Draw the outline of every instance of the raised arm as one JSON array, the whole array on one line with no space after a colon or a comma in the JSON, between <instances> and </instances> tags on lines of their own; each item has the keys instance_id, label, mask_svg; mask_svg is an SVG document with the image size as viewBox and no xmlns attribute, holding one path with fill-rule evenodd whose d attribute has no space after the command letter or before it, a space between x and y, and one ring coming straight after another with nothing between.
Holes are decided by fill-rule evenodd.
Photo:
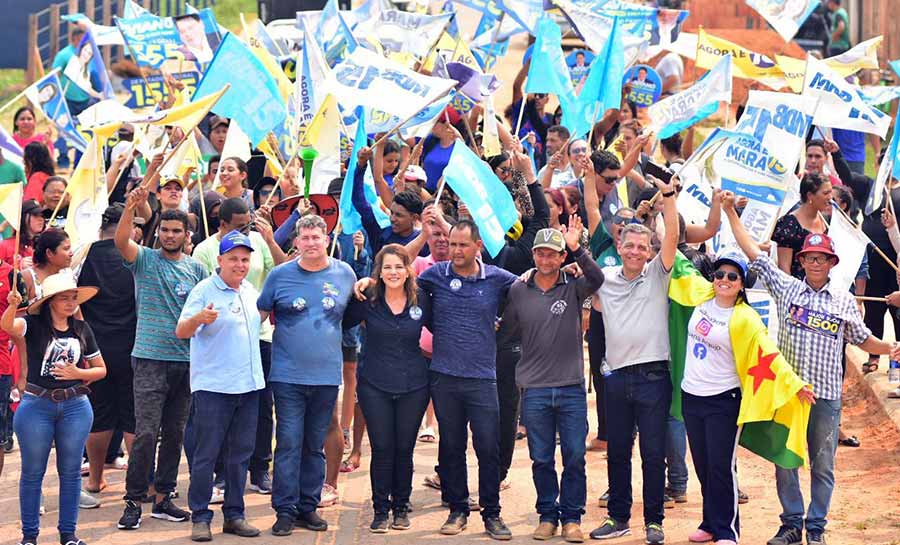
<instances>
[{"instance_id":1,"label":"raised arm","mask_svg":"<svg viewBox=\"0 0 900 545\"><path fill-rule=\"evenodd\" d=\"M710 239L717 233L721 225L722 193L721 189L714 189L712 197L712 203L706 224L704 226L694 225L686 225L685 240L688 243L697 244Z\"/></svg>"},{"instance_id":2,"label":"raised arm","mask_svg":"<svg viewBox=\"0 0 900 545\"><path fill-rule=\"evenodd\" d=\"M7 299L8 305L0 318L0 328L14 339L20 339L24 336L25 330L25 319L15 317L16 312L23 299L17 289L11 289L8 294Z\"/></svg>"},{"instance_id":3,"label":"raised arm","mask_svg":"<svg viewBox=\"0 0 900 545\"><path fill-rule=\"evenodd\" d=\"M597 185L599 182L599 176L594 169L593 163L587 156L579 160L583 161L584 183L584 194L583 196L587 215L589 235L592 237L597 229L600 225L602 220L600 209L600 200L597 191Z\"/></svg>"},{"instance_id":4,"label":"raised arm","mask_svg":"<svg viewBox=\"0 0 900 545\"><path fill-rule=\"evenodd\" d=\"M667 184L658 179L648 175L649 180L653 182L661 193L660 198L663 198L663 214L664 218L665 232L660 251L660 255L663 266L667 272L674 266L679 236L679 219L676 204L676 193L675 188L677 177L673 176Z\"/></svg>"},{"instance_id":5,"label":"raised arm","mask_svg":"<svg viewBox=\"0 0 900 545\"><path fill-rule=\"evenodd\" d=\"M763 253L759 245L750 235L742 224L734 206L734 194L729 191L725 191L722 198L722 207L729 222L735 239L742 251L746 254L750 261L754 261L757 257Z\"/></svg>"},{"instance_id":6,"label":"raised arm","mask_svg":"<svg viewBox=\"0 0 900 545\"><path fill-rule=\"evenodd\" d=\"M386 207L390 207L394 194L384 177L383 155L385 142L380 140L374 151L374 158L372 170L375 187L379 196ZM398 169L397 176L402 176L403 172Z\"/></svg>"},{"instance_id":7,"label":"raised arm","mask_svg":"<svg viewBox=\"0 0 900 545\"><path fill-rule=\"evenodd\" d=\"M140 249L139 245L131 239L133 221L136 208L146 204L148 193L147 189L141 186L137 186L127 196L125 208L119 221L115 232L114 239L115 244L118 250L122 255L125 261L129 263L134 263L138 256Z\"/></svg>"}]
</instances>

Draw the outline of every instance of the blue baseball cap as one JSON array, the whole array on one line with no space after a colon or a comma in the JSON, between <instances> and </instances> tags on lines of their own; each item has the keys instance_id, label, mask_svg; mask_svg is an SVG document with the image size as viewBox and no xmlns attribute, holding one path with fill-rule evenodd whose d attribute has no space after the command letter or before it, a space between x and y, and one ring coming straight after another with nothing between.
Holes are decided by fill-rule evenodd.
<instances>
[{"instance_id":1,"label":"blue baseball cap","mask_svg":"<svg viewBox=\"0 0 900 545\"><path fill-rule=\"evenodd\" d=\"M727 248L720 251L719 255L717 255L714 264L714 268L716 269L723 264L727 264L735 266L741 273L743 285L746 285L749 272L749 265L746 258L743 253L732 248Z\"/></svg>"},{"instance_id":2,"label":"blue baseball cap","mask_svg":"<svg viewBox=\"0 0 900 545\"><path fill-rule=\"evenodd\" d=\"M233 230L225 235L222 239L219 246L219 255L223 255L237 247L244 247L253 252L253 248L249 237L237 230Z\"/></svg>"}]
</instances>

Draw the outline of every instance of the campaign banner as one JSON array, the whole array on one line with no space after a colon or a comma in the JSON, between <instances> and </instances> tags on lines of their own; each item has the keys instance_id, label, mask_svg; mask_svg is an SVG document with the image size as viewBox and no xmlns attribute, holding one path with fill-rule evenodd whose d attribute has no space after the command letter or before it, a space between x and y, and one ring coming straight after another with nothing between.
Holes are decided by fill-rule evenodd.
<instances>
[{"instance_id":1,"label":"campaign banner","mask_svg":"<svg viewBox=\"0 0 900 545\"><path fill-rule=\"evenodd\" d=\"M409 53L421 58L426 56L444 31L453 16L452 14L432 15L423 15L397 10L386 10L381 12L380 17L370 22L360 24L354 31L358 36L362 35L376 38L381 44L385 53L391 54Z\"/></svg>"},{"instance_id":2,"label":"campaign banner","mask_svg":"<svg viewBox=\"0 0 900 545\"><path fill-rule=\"evenodd\" d=\"M602 51L606 42L612 31L613 17L606 16L582 7L583 2L576 3L569 0L553 0L553 4L561 10L575 30L581 37L590 49L596 52ZM647 43L642 35L636 36L628 32L624 32L622 39L625 50L625 67L632 66L643 56L647 49Z\"/></svg>"},{"instance_id":3,"label":"campaign banner","mask_svg":"<svg viewBox=\"0 0 900 545\"><path fill-rule=\"evenodd\" d=\"M595 57L594 53L590 51L582 49L577 49L569 53L566 57L566 62L569 68L569 73L573 86L577 87L588 75L591 65Z\"/></svg>"},{"instance_id":4,"label":"campaign banner","mask_svg":"<svg viewBox=\"0 0 900 545\"><path fill-rule=\"evenodd\" d=\"M872 86L862 86L859 91L864 101L870 106L876 106L885 104L897 98L900 98L900 86L880 86L874 85Z\"/></svg>"},{"instance_id":5,"label":"campaign banner","mask_svg":"<svg viewBox=\"0 0 900 545\"><path fill-rule=\"evenodd\" d=\"M533 35L536 35L538 22L544 14L543 0L497 0L497 2L505 13Z\"/></svg>"},{"instance_id":6,"label":"campaign banner","mask_svg":"<svg viewBox=\"0 0 900 545\"><path fill-rule=\"evenodd\" d=\"M746 4L758 12L781 36L787 42L791 41L802 25L821 3L821 0L745 0Z\"/></svg>"},{"instance_id":7,"label":"campaign banner","mask_svg":"<svg viewBox=\"0 0 900 545\"><path fill-rule=\"evenodd\" d=\"M709 34L700 28L698 34L698 43L695 63L698 68L711 69L717 64L722 57L732 54L733 76L758 81L773 89L779 89L787 85L783 74L776 62L765 55L749 50L737 44Z\"/></svg>"},{"instance_id":8,"label":"campaign banner","mask_svg":"<svg viewBox=\"0 0 900 545\"><path fill-rule=\"evenodd\" d=\"M60 16L62 20L67 22L80 24L85 26L91 31L98 46L113 45L125 45L124 39L119 30L116 26L109 26L96 24L84 14L80 13L75 13Z\"/></svg>"},{"instance_id":9,"label":"campaign banner","mask_svg":"<svg viewBox=\"0 0 900 545\"><path fill-rule=\"evenodd\" d=\"M650 130L660 139L664 139L683 130L708 117L717 111L721 101L730 103L732 94L731 55L723 58L715 68L708 72L689 88L648 107L648 114L651 120Z\"/></svg>"},{"instance_id":10,"label":"campaign banner","mask_svg":"<svg viewBox=\"0 0 900 545\"><path fill-rule=\"evenodd\" d=\"M328 82L328 92L335 94L341 104L346 107L364 106L383 110L404 119L410 117L442 96L455 86L456 81L422 75L390 61L386 58L364 48L358 48L334 68Z\"/></svg>"},{"instance_id":11,"label":"campaign banner","mask_svg":"<svg viewBox=\"0 0 900 545\"><path fill-rule=\"evenodd\" d=\"M57 71L52 71L25 90L25 94L32 105L41 110L48 119L50 119L69 144L83 153L87 146L87 141L77 129L76 120L72 118L70 111L64 97Z\"/></svg>"},{"instance_id":12,"label":"campaign banner","mask_svg":"<svg viewBox=\"0 0 900 545\"><path fill-rule=\"evenodd\" d=\"M769 338L777 342L780 325L776 306L772 297L769 293L767 289L746 289L747 302L760 316L764 324L768 329Z\"/></svg>"},{"instance_id":13,"label":"campaign banner","mask_svg":"<svg viewBox=\"0 0 900 545\"><path fill-rule=\"evenodd\" d=\"M743 115L737 120L736 131L743 133L753 135L765 149L770 150L787 171L793 172L805 147L805 137L812 124L818 101L812 98L786 93L750 90L747 102Z\"/></svg>"},{"instance_id":14,"label":"campaign banner","mask_svg":"<svg viewBox=\"0 0 900 545\"><path fill-rule=\"evenodd\" d=\"M176 17L161 17L145 12L131 18L116 18L115 22L137 64L155 69L159 69L167 59L204 63L210 62L222 38L218 25L211 10L207 8L193 14L188 14Z\"/></svg>"},{"instance_id":15,"label":"campaign banner","mask_svg":"<svg viewBox=\"0 0 900 545\"><path fill-rule=\"evenodd\" d=\"M820 100L813 122L819 126L845 129L875 134L884 139L891 124L891 118L881 111L865 102L859 92L859 87L848 82L833 71L822 61L809 56L802 96Z\"/></svg>"},{"instance_id":16,"label":"campaign banner","mask_svg":"<svg viewBox=\"0 0 900 545\"><path fill-rule=\"evenodd\" d=\"M625 31L634 36L644 39L649 46L664 46L678 40L683 23L690 13L684 10L657 8L622 2L613 1L594 11L608 17L619 17Z\"/></svg>"},{"instance_id":17,"label":"campaign banner","mask_svg":"<svg viewBox=\"0 0 900 545\"><path fill-rule=\"evenodd\" d=\"M662 80L656 71L650 66L641 64L630 68L625 74L622 81L622 87L628 86L629 90L627 96L627 100L634 102L636 106L641 108L650 106L659 100L662 90Z\"/></svg>"},{"instance_id":18,"label":"campaign banner","mask_svg":"<svg viewBox=\"0 0 900 545\"><path fill-rule=\"evenodd\" d=\"M166 101L170 95L165 83L165 78L161 75L152 74L142 78L129 78L122 81L122 85L130 94L124 105L129 108L136 109L155 106L159 97ZM198 73L192 71L172 74L170 75L184 84L188 94L192 94L200 78Z\"/></svg>"}]
</instances>

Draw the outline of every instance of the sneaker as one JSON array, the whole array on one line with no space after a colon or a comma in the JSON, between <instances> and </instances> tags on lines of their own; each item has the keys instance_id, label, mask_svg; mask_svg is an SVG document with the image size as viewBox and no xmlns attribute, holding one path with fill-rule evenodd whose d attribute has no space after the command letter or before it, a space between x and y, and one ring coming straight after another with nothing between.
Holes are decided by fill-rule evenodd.
<instances>
[{"instance_id":1,"label":"sneaker","mask_svg":"<svg viewBox=\"0 0 900 545\"><path fill-rule=\"evenodd\" d=\"M375 533L380 534L387 533L390 527L388 514L384 513L376 513L371 524L369 528L371 533Z\"/></svg>"},{"instance_id":2,"label":"sneaker","mask_svg":"<svg viewBox=\"0 0 900 545\"><path fill-rule=\"evenodd\" d=\"M533 539L542 541L550 539L555 536L558 528L557 524L547 521L541 521L532 534Z\"/></svg>"},{"instance_id":3,"label":"sneaker","mask_svg":"<svg viewBox=\"0 0 900 545\"><path fill-rule=\"evenodd\" d=\"M37 541L37 537L23 537L18 543L18 545L36 545Z\"/></svg>"},{"instance_id":4,"label":"sneaker","mask_svg":"<svg viewBox=\"0 0 900 545\"><path fill-rule=\"evenodd\" d=\"M94 509L100 507L100 501L96 498L84 490L81 490L79 501L79 508L84 509Z\"/></svg>"},{"instance_id":5,"label":"sneaker","mask_svg":"<svg viewBox=\"0 0 900 545\"><path fill-rule=\"evenodd\" d=\"M121 470L127 470L128 464L128 458L125 456L116 457L111 465L112 469Z\"/></svg>"},{"instance_id":6,"label":"sneaker","mask_svg":"<svg viewBox=\"0 0 900 545\"><path fill-rule=\"evenodd\" d=\"M768 541L766 545L802 545L802 530L800 529L787 526L781 526L775 536Z\"/></svg>"},{"instance_id":7,"label":"sneaker","mask_svg":"<svg viewBox=\"0 0 900 545\"><path fill-rule=\"evenodd\" d=\"M738 504L745 504L749 502L749 496L745 493L739 489L738 490Z\"/></svg>"},{"instance_id":8,"label":"sneaker","mask_svg":"<svg viewBox=\"0 0 900 545\"><path fill-rule=\"evenodd\" d=\"M630 535L630 529L627 523L620 523L611 518L607 518L602 525L591 532L589 536L593 539L610 539Z\"/></svg>"},{"instance_id":9,"label":"sneaker","mask_svg":"<svg viewBox=\"0 0 900 545\"><path fill-rule=\"evenodd\" d=\"M259 529L251 525L243 517L231 520L226 520L223 525L223 533L232 534L242 537L257 537L260 533Z\"/></svg>"},{"instance_id":10,"label":"sneaker","mask_svg":"<svg viewBox=\"0 0 900 545\"><path fill-rule=\"evenodd\" d=\"M569 522L564 524L563 523L562 536L565 541L571 543L581 543L585 540L579 522Z\"/></svg>"},{"instance_id":11,"label":"sneaker","mask_svg":"<svg viewBox=\"0 0 900 545\"><path fill-rule=\"evenodd\" d=\"M253 491L263 495L269 495L272 491L272 484L270 475L268 471L264 471L255 475L251 475L250 483L248 488Z\"/></svg>"},{"instance_id":12,"label":"sneaker","mask_svg":"<svg viewBox=\"0 0 900 545\"><path fill-rule=\"evenodd\" d=\"M665 494L672 498L675 503L687 503L687 498L686 491L675 491L671 489L666 489Z\"/></svg>"},{"instance_id":13,"label":"sneaker","mask_svg":"<svg viewBox=\"0 0 900 545\"><path fill-rule=\"evenodd\" d=\"M512 539L512 533L500 517L496 516L497 517L491 517L484 520L485 531L492 539L505 541Z\"/></svg>"},{"instance_id":14,"label":"sneaker","mask_svg":"<svg viewBox=\"0 0 900 545\"><path fill-rule=\"evenodd\" d=\"M674 508L676 502L674 498L667 493L666 493L663 498L664 504L664 508L669 509Z\"/></svg>"},{"instance_id":15,"label":"sneaker","mask_svg":"<svg viewBox=\"0 0 900 545\"><path fill-rule=\"evenodd\" d=\"M168 496L160 502L154 504L151 514L151 517L172 522L182 522L188 520L191 513L176 506Z\"/></svg>"},{"instance_id":16,"label":"sneaker","mask_svg":"<svg viewBox=\"0 0 900 545\"><path fill-rule=\"evenodd\" d=\"M336 488L326 483L324 484L321 492L320 501L318 505L319 508L329 507L332 506L339 501L339 495Z\"/></svg>"},{"instance_id":17,"label":"sneaker","mask_svg":"<svg viewBox=\"0 0 900 545\"><path fill-rule=\"evenodd\" d=\"M814 530L807 530L807 545L826 545L826 543L824 535L824 531Z\"/></svg>"},{"instance_id":18,"label":"sneaker","mask_svg":"<svg viewBox=\"0 0 900 545\"><path fill-rule=\"evenodd\" d=\"M451 512L447 519L440 529L440 533L444 535L457 535L467 528L467 515L460 512Z\"/></svg>"},{"instance_id":19,"label":"sneaker","mask_svg":"<svg viewBox=\"0 0 900 545\"><path fill-rule=\"evenodd\" d=\"M294 528L295 519L292 515L286 514L278 514L275 524L272 526L271 531L272 535L277 536L290 536Z\"/></svg>"},{"instance_id":20,"label":"sneaker","mask_svg":"<svg viewBox=\"0 0 900 545\"><path fill-rule=\"evenodd\" d=\"M14 440L12 436L10 436L3 444L3 449L5 453L10 453L13 451L14 447Z\"/></svg>"},{"instance_id":21,"label":"sneaker","mask_svg":"<svg viewBox=\"0 0 900 545\"><path fill-rule=\"evenodd\" d=\"M130 530L139 529L141 522L142 509L140 503L130 500L125 500L125 508L122 517L118 520L117 528L121 530Z\"/></svg>"},{"instance_id":22,"label":"sneaker","mask_svg":"<svg viewBox=\"0 0 900 545\"><path fill-rule=\"evenodd\" d=\"M606 507L608 506L609 496L609 489L607 489L599 498L598 502L600 507Z\"/></svg>"},{"instance_id":23,"label":"sneaker","mask_svg":"<svg viewBox=\"0 0 900 545\"><path fill-rule=\"evenodd\" d=\"M326 531L328 528L328 523L318 515L316 511L312 511L307 513L299 513L295 521L295 526L314 531Z\"/></svg>"},{"instance_id":24,"label":"sneaker","mask_svg":"<svg viewBox=\"0 0 900 545\"><path fill-rule=\"evenodd\" d=\"M391 524L391 528L397 530L406 530L410 528L411 524L408 516L408 512L404 510L398 510L393 513L393 519Z\"/></svg>"},{"instance_id":25,"label":"sneaker","mask_svg":"<svg viewBox=\"0 0 900 545\"><path fill-rule=\"evenodd\" d=\"M224 489L220 488L217 486L213 486L211 495L209 503L210 505L217 504L224 504Z\"/></svg>"},{"instance_id":26,"label":"sneaker","mask_svg":"<svg viewBox=\"0 0 900 545\"><path fill-rule=\"evenodd\" d=\"M652 545L661 545L665 543L665 538L662 526L660 524L650 523L645 528L645 543Z\"/></svg>"},{"instance_id":27,"label":"sneaker","mask_svg":"<svg viewBox=\"0 0 900 545\"><path fill-rule=\"evenodd\" d=\"M202 521L193 522L190 538L192 541L199 542L207 542L212 541L212 536L209 522Z\"/></svg>"}]
</instances>

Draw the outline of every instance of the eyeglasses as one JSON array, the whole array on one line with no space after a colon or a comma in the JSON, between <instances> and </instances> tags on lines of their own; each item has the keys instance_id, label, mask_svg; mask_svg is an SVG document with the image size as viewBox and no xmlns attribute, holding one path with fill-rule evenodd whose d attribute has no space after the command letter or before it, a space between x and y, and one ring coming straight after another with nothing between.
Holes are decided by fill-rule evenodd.
<instances>
[{"instance_id":1,"label":"eyeglasses","mask_svg":"<svg viewBox=\"0 0 900 545\"><path fill-rule=\"evenodd\" d=\"M251 225L252 224L248 223L244 225L236 228L235 230L236 230L243 234L249 234L251 226Z\"/></svg>"},{"instance_id":2,"label":"eyeglasses","mask_svg":"<svg viewBox=\"0 0 900 545\"><path fill-rule=\"evenodd\" d=\"M727 278L731 283L736 281L741 277L737 273L730 271L727 272L722 270L716 270L713 275L715 279L720 280Z\"/></svg>"},{"instance_id":3,"label":"eyeglasses","mask_svg":"<svg viewBox=\"0 0 900 545\"><path fill-rule=\"evenodd\" d=\"M800 257L803 261L809 264L826 264L830 262L831 257L826 255L820 255L814 256L808 255L804 255Z\"/></svg>"},{"instance_id":4,"label":"eyeglasses","mask_svg":"<svg viewBox=\"0 0 900 545\"><path fill-rule=\"evenodd\" d=\"M609 185L615 185L618 179L618 177L614 176L603 176L601 177L604 182Z\"/></svg>"}]
</instances>

